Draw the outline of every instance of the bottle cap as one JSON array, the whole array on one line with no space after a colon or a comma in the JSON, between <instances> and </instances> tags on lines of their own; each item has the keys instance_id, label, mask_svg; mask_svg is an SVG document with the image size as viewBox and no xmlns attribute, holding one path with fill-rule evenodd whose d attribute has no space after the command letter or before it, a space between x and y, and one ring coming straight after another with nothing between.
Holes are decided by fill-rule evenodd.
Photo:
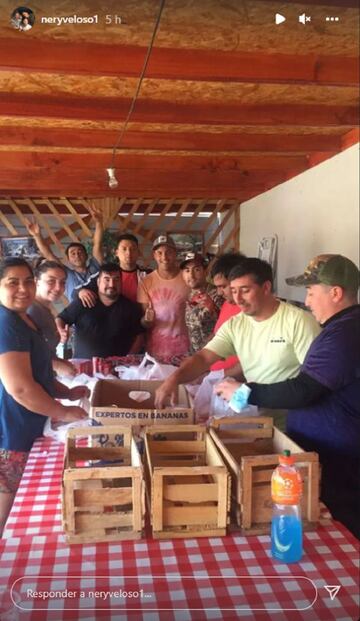
<instances>
[{"instance_id":1,"label":"bottle cap","mask_svg":"<svg viewBox=\"0 0 360 621\"><path fill-rule=\"evenodd\" d=\"M293 465L294 463L294 458L291 454L291 451L289 450L285 450L284 449L283 454L279 455L279 463L282 465Z\"/></svg>"}]
</instances>

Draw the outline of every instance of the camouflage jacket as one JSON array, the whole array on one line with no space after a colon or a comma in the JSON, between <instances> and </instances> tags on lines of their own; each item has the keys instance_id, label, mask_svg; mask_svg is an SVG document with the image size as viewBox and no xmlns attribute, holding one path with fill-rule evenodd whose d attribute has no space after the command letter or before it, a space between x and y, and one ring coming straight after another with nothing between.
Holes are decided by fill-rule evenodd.
<instances>
[{"instance_id":1,"label":"camouflage jacket","mask_svg":"<svg viewBox=\"0 0 360 621\"><path fill-rule=\"evenodd\" d=\"M188 331L190 343L190 350L192 354L203 348L210 339L213 334L214 327L216 323L221 307L224 301L222 297L218 295L215 288L209 284L204 291L198 290L192 290L190 296L186 302L185 315L185 320ZM216 309L212 312L207 308L200 305L196 300L197 295L206 293L211 298L215 305Z\"/></svg>"}]
</instances>

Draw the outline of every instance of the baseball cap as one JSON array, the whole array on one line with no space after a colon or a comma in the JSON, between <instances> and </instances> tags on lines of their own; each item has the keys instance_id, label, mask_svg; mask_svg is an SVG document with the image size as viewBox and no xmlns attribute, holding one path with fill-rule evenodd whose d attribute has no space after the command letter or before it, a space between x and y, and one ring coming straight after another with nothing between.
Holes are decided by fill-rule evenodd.
<instances>
[{"instance_id":1,"label":"baseball cap","mask_svg":"<svg viewBox=\"0 0 360 621\"><path fill-rule=\"evenodd\" d=\"M313 258L307 266L303 274L285 279L288 285L299 286L305 286L315 284L324 284L332 286L338 285L346 290L356 291L359 286L359 270L355 264L349 259L341 255L335 254L322 254Z\"/></svg>"},{"instance_id":2,"label":"baseball cap","mask_svg":"<svg viewBox=\"0 0 360 621\"><path fill-rule=\"evenodd\" d=\"M201 254L193 252L187 252L184 257L180 264L180 269L184 269L187 263L191 262L191 261L195 262L196 265L200 265L204 267L205 267L207 263L205 259Z\"/></svg>"},{"instance_id":3,"label":"baseball cap","mask_svg":"<svg viewBox=\"0 0 360 621\"><path fill-rule=\"evenodd\" d=\"M166 245L176 250L176 245L173 239L170 235L164 234L162 234L157 237L154 241L152 246L152 250L154 250L160 246L165 245Z\"/></svg>"}]
</instances>

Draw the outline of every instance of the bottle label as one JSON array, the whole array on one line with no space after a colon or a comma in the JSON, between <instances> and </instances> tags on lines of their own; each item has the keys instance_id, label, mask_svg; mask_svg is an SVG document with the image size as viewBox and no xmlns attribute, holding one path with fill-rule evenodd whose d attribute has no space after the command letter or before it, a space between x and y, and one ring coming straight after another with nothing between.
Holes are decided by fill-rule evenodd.
<instances>
[{"instance_id":1,"label":"bottle label","mask_svg":"<svg viewBox=\"0 0 360 621\"><path fill-rule=\"evenodd\" d=\"M279 515L272 518L271 529L271 555L276 559L287 563L298 562L301 558L303 553L302 540L302 527L301 520L294 515Z\"/></svg>"},{"instance_id":2,"label":"bottle label","mask_svg":"<svg viewBox=\"0 0 360 621\"><path fill-rule=\"evenodd\" d=\"M298 503L302 493L302 482L300 474L295 468L291 468L284 469L279 467L273 472L271 483L271 493L273 502L279 504L289 504L293 505Z\"/></svg>"}]
</instances>

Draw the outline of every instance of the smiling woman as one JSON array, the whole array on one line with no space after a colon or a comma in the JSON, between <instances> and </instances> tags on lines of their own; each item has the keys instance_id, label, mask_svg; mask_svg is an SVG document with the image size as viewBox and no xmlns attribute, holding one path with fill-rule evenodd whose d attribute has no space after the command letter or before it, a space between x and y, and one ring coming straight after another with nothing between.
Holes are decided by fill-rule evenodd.
<instances>
[{"instance_id":1,"label":"smiling woman","mask_svg":"<svg viewBox=\"0 0 360 621\"><path fill-rule=\"evenodd\" d=\"M15 495L29 451L36 437L41 436L47 416L68 422L86 417L86 413L81 407L66 407L56 401L55 397L76 400L88 394L87 387L79 387L70 390L55 380L52 369L50 349L27 312L35 297L35 284L32 269L24 259L12 258L0 262L0 497L0 536Z\"/></svg>"},{"instance_id":2,"label":"smiling woman","mask_svg":"<svg viewBox=\"0 0 360 621\"><path fill-rule=\"evenodd\" d=\"M58 262L42 260L40 264L35 270L36 298L27 311L27 315L32 319L46 341L51 351L53 368L57 375L73 377L77 371L70 361L58 358L56 354L56 349L59 342L60 338L52 311L52 305L58 301L64 293L67 273L64 266Z\"/></svg>"}]
</instances>

